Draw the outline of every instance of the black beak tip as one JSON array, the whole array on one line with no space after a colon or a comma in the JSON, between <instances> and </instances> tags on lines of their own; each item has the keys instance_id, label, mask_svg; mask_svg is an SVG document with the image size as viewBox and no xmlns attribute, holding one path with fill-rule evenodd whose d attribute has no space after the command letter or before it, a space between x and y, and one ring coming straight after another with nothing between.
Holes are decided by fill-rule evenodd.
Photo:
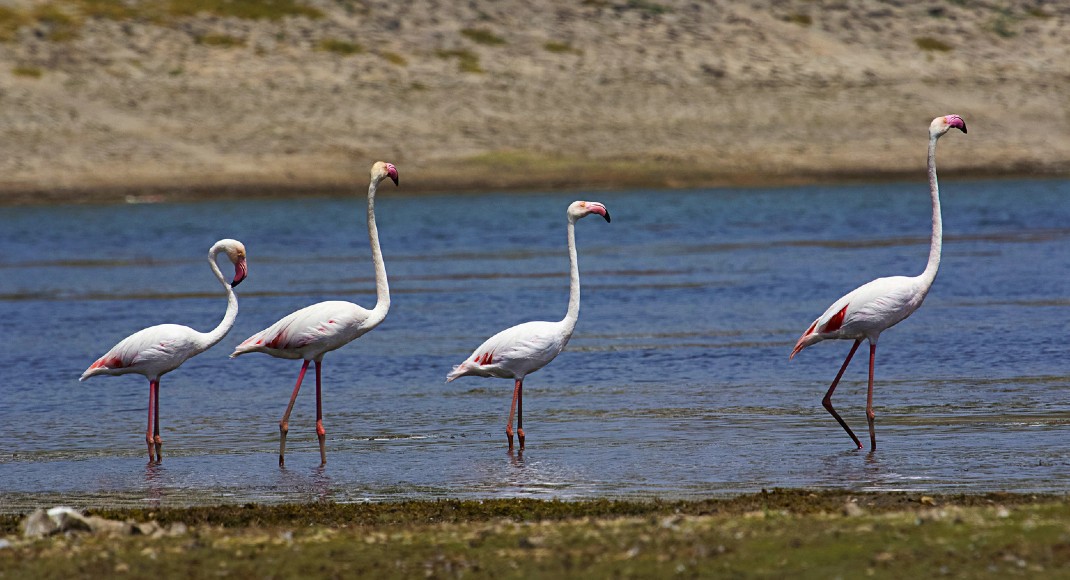
<instances>
[{"instance_id":1,"label":"black beak tip","mask_svg":"<svg viewBox=\"0 0 1070 580\"><path fill-rule=\"evenodd\" d=\"M242 279L237 279L232 282L231 284L231 288L233 288L240 284L245 278L240 278Z\"/></svg>"},{"instance_id":2,"label":"black beak tip","mask_svg":"<svg viewBox=\"0 0 1070 580\"><path fill-rule=\"evenodd\" d=\"M391 180L395 183L395 187L399 185L399 178L394 176L391 176Z\"/></svg>"},{"instance_id":3,"label":"black beak tip","mask_svg":"<svg viewBox=\"0 0 1070 580\"><path fill-rule=\"evenodd\" d=\"M607 211L603 217L607 223L610 223L611 222L611 218L609 212Z\"/></svg>"},{"instance_id":4,"label":"black beak tip","mask_svg":"<svg viewBox=\"0 0 1070 580\"><path fill-rule=\"evenodd\" d=\"M960 129L965 134L967 133L967 129L965 124L964 123Z\"/></svg>"}]
</instances>

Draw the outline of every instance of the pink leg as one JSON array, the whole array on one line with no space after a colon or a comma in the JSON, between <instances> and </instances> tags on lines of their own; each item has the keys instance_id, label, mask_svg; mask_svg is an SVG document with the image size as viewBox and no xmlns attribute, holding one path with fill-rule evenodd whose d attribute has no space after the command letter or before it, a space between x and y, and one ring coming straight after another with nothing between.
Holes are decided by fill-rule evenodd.
<instances>
[{"instance_id":1,"label":"pink leg","mask_svg":"<svg viewBox=\"0 0 1070 580\"><path fill-rule=\"evenodd\" d=\"M300 372L294 389L287 408L279 424L280 434L280 444L279 465L284 467L284 457L286 437L288 432L288 420L294 406L295 400L299 391L306 371L311 361L305 360Z\"/></svg>"},{"instance_id":2,"label":"pink leg","mask_svg":"<svg viewBox=\"0 0 1070 580\"><path fill-rule=\"evenodd\" d=\"M852 439L856 445L858 449L862 449L862 444L853 432L832 406L831 399L834 391L837 386L857 349L861 343L861 339L856 340L834 380L828 390L822 401L824 408L833 416Z\"/></svg>"},{"instance_id":3,"label":"pink leg","mask_svg":"<svg viewBox=\"0 0 1070 580\"><path fill-rule=\"evenodd\" d=\"M150 379L150 387L148 407L148 417L146 435L146 440L148 448L149 462L151 464L155 462L154 450L153 427L154 402L155 398L155 381Z\"/></svg>"},{"instance_id":4,"label":"pink leg","mask_svg":"<svg viewBox=\"0 0 1070 580\"><path fill-rule=\"evenodd\" d=\"M506 431L507 439L508 437L509 450L513 450L513 431L512 426L513 416L517 406L519 397L522 387L522 379L516 379L515 382L514 392L507 423Z\"/></svg>"},{"instance_id":5,"label":"pink leg","mask_svg":"<svg viewBox=\"0 0 1070 580\"><path fill-rule=\"evenodd\" d=\"M160 381L158 378L155 384L154 421L154 443L156 454L156 463L162 463L162 439L160 435L160 422L159 415L160 393Z\"/></svg>"},{"instance_id":6,"label":"pink leg","mask_svg":"<svg viewBox=\"0 0 1070 580\"><path fill-rule=\"evenodd\" d=\"M522 390L523 386L521 382L517 395L517 434L519 441L519 449L522 451L525 447L525 433L522 427L523 423L523 392Z\"/></svg>"},{"instance_id":7,"label":"pink leg","mask_svg":"<svg viewBox=\"0 0 1070 580\"><path fill-rule=\"evenodd\" d=\"M326 464L325 445L325 430L322 423L321 383L321 361L316 359L316 411L317 415L316 424L316 429L319 442L321 457L321 466Z\"/></svg>"},{"instance_id":8,"label":"pink leg","mask_svg":"<svg viewBox=\"0 0 1070 580\"><path fill-rule=\"evenodd\" d=\"M869 373L867 400L867 406L866 411L871 442L871 452L876 450L875 430L874 426L875 416L873 409L873 391L874 375L875 353L876 345L871 343L870 348Z\"/></svg>"}]
</instances>

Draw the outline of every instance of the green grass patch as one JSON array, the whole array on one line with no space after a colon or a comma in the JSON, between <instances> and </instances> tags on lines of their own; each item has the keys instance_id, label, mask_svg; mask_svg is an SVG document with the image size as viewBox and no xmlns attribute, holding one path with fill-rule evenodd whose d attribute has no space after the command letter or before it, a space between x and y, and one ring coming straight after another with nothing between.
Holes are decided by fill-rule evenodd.
<instances>
[{"instance_id":1,"label":"green grass patch","mask_svg":"<svg viewBox=\"0 0 1070 580\"><path fill-rule=\"evenodd\" d=\"M1013 15L1008 11L1004 10L997 16L991 20L986 24L986 28L1002 38L1011 38L1017 36L1016 25L1019 19Z\"/></svg>"},{"instance_id":2,"label":"green grass patch","mask_svg":"<svg viewBox=\"0 0 1070 580\"><path fill-rule=\"evenodd\" d=\"M440 50L435 53L440 58L447 59L456 58L460 72L481 74L485 72L480 65L479 57L471 51L464 49L459 49L455 50Z\"/></svg>"},{"instance_id":3,"label":"green grass patch","mask_svg":"<svg viewBox=\"0 0 1070 580\"><path fill-rule=\"evenodd\" d=\"M244 19L277 21L287 17L294 17L301 16L313 19L318 19L324 16L321 11L296 0L166 0L165 11L172 16L192 16L203 13L223 17L232 17Z\"/></svg>"},{"instance_id":4,"label":"green grass patch","mask_svg":"<svg viewBox=\"0 0 1070 580\"><path fill-rule=\"evenodd\" d=\"M65 8L55 3L47 3L35 7L30 14L30 18L38 24L43 26L47 30L46 38L52 41L60 42L69 41L76 37L81 25L81 21Z\"/></svg>"},{"instance_id":5,"label":"green grass patch","mask_svg":"<svg viewBox=\"0 0 1070 580\"><path fill-rule=\"evenodd\" d=\"M43 71L41 68L28 66L17 66L12 69L12 74L22 77L31 78L41 78L43 75Z\"/></svg>"},{"instance_id":6,"label":"green grass patch","mask_svg":"<svg viewBox=\"0 0 1070 580\"><path fill-rule=\"evenodd\" d=\"M461 29L461 34L467 38L478 44L487 45L502 45L507 43L503 38L496 35L491 31L484 29Z\"/></svg>"},{"instance_id":7,"label":"green grass patch","mask_svg":"<svg viewBox=\"0 0 1070 580\"><path fill-rule=\"evenodd\" d=\"M245 45L245 40L233 36L222 34L209 34L201 36L195 38L196 43L208 46L227 48L240 47Z\"/></svg>"},{"instance_id":8,"label":"green grass patch","mask_svg":"<svg viewBox=\"0 0 1070 580\"><path fill-rule=\"evenodd\" d=\"M380 57L394 65L403 67L408 65L407 59L401 55L397 53L388 51L380 51L379 54Z\"/></svg>"},{"instance_id":9,"label":"green grass patch","mask_svg":"<svg viewBox=\"0 0 1070 580\"><path fill-rule=\"evenodd\" d=\"M6 6L0 5L0 41L8 42L14 40L20 27L30 22L29 18L22 12Z\"/></svg>"},{"instance_id":10,"label":"green grass patch","mask_svg":"<svg viewBox=\"0 0 1070 580\"><path fill-rule=\"evenodd\" d=\"M928 578L943 574L954 578L1061 577L1070 567L1070 506L1060 497L999 494L924 497L919 494L786 490L715 500L679 501L544 501L527 499L468 501L450 500L360 504L253 505L151 510L94 510L111 519L186 523L191 528L185 535L163 538L60 535L30 543L17 539L17 517L0 516L0 530L13 540L0 553L0 568L13 577L112 577L116 575L174 577L296 577L310 573L318 577L556 578L679 577Z\"/></svg>"},{"instance_id":11,"label":"green grass patch","mask_svg":"<svg viewBox=\"0 0 1070 580\"><path fill-rule=\"evenodd\" d=\"M637 10L656 15L664 14L673 11L670 7L647 0L628 0L626 4L626 8Z\"/></svg>"},{"instance_id":12,"label":"green grass patch","mask_svg":"<svg viewBox=\"0 0 1070 580\"><path fill-rule=\"evenodd\" d=\"M581 51L577 50L568 43L553 41L548 41L543 46L544 50L553 53L565 53L580 54Z\"/></svg>"},{"instance_id":13,"label":"green grass patch","mask_svg":"<svg viewBox=\"0 0 1070 580\"><path fill-rule=\"evenodd\" d=\"M807 14L798 13L794 13L784 17L785 21L806 27L812 25L812 17Z\"/></svg>"},{"instance_id":14,"label":"green grass patch","mask_svg":"<svg viewBox=\"0 0 1070 580\"><path fill-rule=\"evenodd\" d=\"M914 39L916 46L922 50L928 51L945 52L951 51L953 47L937 39L929 37L918 37Z\"/></svg>"},{"instance_id":15,"label":"green grass patch","mask_svg":"<svg viewBox=\"0 0 1070 580\"><path fill-rule=\"evenodd\" d=\"M345 56L360 54L365 51L364 47L359 44L338 39L328 38L320 41L317 46L317 50L329 52Z\"/></svg>"}]
</instances>

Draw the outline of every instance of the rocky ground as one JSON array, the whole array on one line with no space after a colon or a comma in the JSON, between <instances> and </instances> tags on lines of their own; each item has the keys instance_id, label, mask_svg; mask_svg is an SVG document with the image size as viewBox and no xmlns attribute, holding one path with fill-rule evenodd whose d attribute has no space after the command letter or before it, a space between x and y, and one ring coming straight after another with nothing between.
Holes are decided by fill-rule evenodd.
<instances>
[{"instance_id":1,"label":"rocky ground","mask_svg":"<svg viewBox=\"0 0 1070 580\"><path fill-rule=\"evenodd\" d=\"M755 0L751 2L662 0L483 1L395 0L171 0L167 2L87 0L0 0L0 199L9 203L213 196L344 192L378 158L398 164L406 191L550 187L674 186L805 182L814 180L923 178L926 128L936 114L961 113L970 134L940 152L941 175L1064 175L1070 171L1070 122L1064 100L1070 89L1070 4L1032 0L882 0Z\"/></svg>"}]
</instances>

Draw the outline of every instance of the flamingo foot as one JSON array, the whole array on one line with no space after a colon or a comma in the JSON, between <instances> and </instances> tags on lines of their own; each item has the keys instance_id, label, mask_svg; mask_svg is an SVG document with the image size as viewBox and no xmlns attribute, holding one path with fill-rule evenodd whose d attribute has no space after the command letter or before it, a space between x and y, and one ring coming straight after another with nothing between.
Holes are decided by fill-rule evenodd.
<instances>
[{"instance_id":1,"label":"flamingo foot","mask_svg":"<svg viewBox=\"0 0 1070 580\"><path fill-rule=\"evenodd\" d=\"M279 467L284 467L284 456L286 443L286 439L288 431L288 422L284 421L280 421L279 429L280 431Z\"/></svg>"},{"instance_id":2,"label":"flamingo foot","mask_svg":"<svg viewBox=\"0 0 1070 580\"><path fill-rule=\"evenodd\" d=\"M162 463L162 439L160 435L154 435L154 444L156 455L156 464Z\"/></svg>"},{"instance_id":3,"label":"flamingo foot","mask_svg":"<svg viewBox=\"0 0 1070 580\"><path fill-rule=\"evenodd\" d=\"M517 433L519 441L519 449L522 450L525 448L525 433L522 428L518 428Z\"/></svg>"},{"instance_id":4,"label":"flamingo foot","mask_svg":"<svg viewBox=\"0 0 1070 580\"><path fill-rule=\"evenodd\" d=\"M147 435L146 439L150 465L155 463L155 454L154 441L152 435Z\"/></svg>"},{"instance_id":5,"label":"flamingo foot","mask_svg":"<svg viewBox=\"0 0 1070 580\"><path fill-rule=\"evenodd\" d=\"M322 424L322 420L318 420L316 425L317 429L317 433L321 457L321 466L326 465L327 461L325 451L325 430Z\"/></svg>"},{"instance_id":6,"label":"flamingo foot","mask_svg":"<svg viewBox=\"0 0 1070 580\"><path fill-rule=\"evenodd\" d=\"M511 425L508 425L505 431L508 441L508 448L511 452L514 448L513 439L513 431Z\"/></svg>"}]
</instances>

